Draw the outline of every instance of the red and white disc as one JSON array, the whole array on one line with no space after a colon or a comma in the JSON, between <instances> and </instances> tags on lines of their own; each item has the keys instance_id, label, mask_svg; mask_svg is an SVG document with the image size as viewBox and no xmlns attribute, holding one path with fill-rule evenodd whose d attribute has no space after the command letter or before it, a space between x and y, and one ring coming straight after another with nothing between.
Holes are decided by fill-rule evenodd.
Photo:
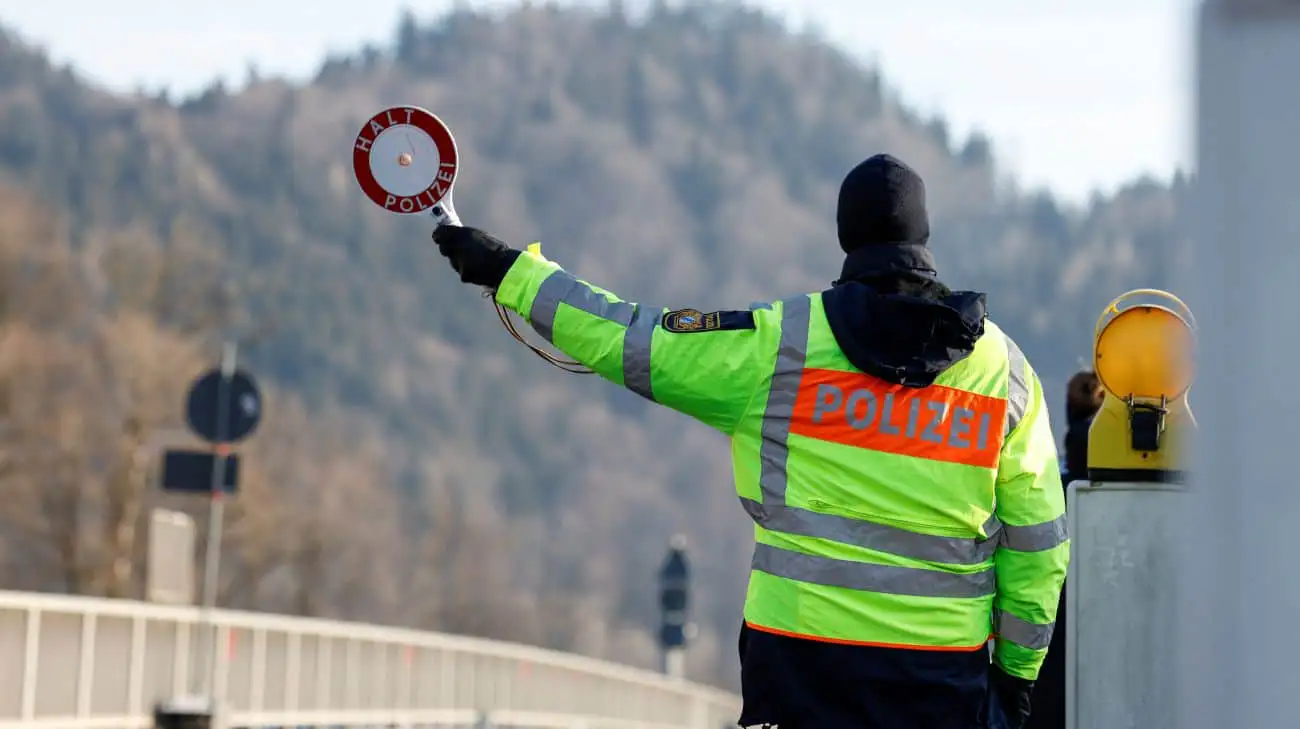
<instances>
[{"instance_id":1,"label":"red and white disc","mask_svg":"<svg viewBox=\"0 0 1300 729\"><path fill-rule=\"evenodd\" d=\"M401 214L431 213L437 216L440 203L450 207L450 196L458 168L457 146L449 128L435 115L424 109L412 106L398 106L381 111L366 122L355 139L353 156L354 174L361 189L372 202L388 211Z\"/></svg>"}]
</instances>

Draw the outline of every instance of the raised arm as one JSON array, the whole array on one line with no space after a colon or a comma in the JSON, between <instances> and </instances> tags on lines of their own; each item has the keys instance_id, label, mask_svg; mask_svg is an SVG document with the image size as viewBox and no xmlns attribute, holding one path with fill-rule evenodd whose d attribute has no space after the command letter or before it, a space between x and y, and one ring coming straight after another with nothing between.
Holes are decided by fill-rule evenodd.
<instances>
[{"instance_id":1,"label":"raised arm","mask_svg":"<svg viewBox=\"0 0 1300 729\"><path fill-rule=\"evenodd\" d=\"M610 292L580 280L555 263L525 251L515 259L497 289L496 301L527 319L532 327L557 349L594 370L600 376L660 404L690 416L729 435L770 376L779 340L779 319L771 308L706 313L691 309L668 310L662 307L623 301Z\"/></svg>"}]
</instances>

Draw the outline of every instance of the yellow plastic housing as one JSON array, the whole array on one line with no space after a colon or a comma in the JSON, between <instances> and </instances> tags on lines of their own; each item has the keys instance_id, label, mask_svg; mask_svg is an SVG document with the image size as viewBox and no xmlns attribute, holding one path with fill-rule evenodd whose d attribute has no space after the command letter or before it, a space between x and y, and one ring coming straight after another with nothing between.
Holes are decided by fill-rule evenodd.
<instances>
[{"instance_id":1,"label":"yellow plastic housing","mask_svg":"<svg viewBox=\"0 0 1300 729\"><path fill-rule=\"evenodd\" d=\"M1195 320L1187 306L1171 293L1154 289L1139 289L1123 294L1108 305L1099 319L1095 334L1094 367L1104 390L1104 401L1089 430L1089 479L1093 481L1182 481L1182 445L1195 422L1188 403L1188 394L1195 375ZM1133 444L1134 423L1141 429L1143 420L1158 420L1158 441L1155 449L1138 449ZM1130 303L1139 297L1161 299L1166 305L1155 303Z\"/></svg>"}]
</instances>

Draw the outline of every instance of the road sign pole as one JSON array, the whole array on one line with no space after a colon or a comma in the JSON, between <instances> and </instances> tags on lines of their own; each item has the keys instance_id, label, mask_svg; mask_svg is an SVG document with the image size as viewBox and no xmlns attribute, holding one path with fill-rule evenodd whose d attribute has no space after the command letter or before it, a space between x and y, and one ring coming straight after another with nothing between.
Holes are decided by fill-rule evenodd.
<instances>
[{"instance_id":1,"label":"road sign pole","mask_svg":"<svg viewBox=\"0 0 1300 729\"><path fill-rule=\"evenodd\" d=\"M208 696L215 704L215 684L216 669L220 654L217 644L218 632L212 620L219 584L220 554L222 543L226 457L229 447L226 443L231 406L231 382L237 367L237 342L229 341L224 345L221 367L221 379L218 387L215 456L213 463L203 593L201 607L201 621L205 635L203 642L204 663L201 667L203 679L200 695Z\"/></svg>"}]
</instances>

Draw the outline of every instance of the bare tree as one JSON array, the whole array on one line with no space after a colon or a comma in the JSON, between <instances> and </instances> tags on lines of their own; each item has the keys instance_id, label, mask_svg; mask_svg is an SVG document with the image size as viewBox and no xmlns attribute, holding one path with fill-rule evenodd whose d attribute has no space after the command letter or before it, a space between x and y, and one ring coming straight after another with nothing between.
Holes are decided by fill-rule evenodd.
<instances>
[{"instance_id":1,"label":"bare tree","mask_svg":"<svg viewBox=\"0 0 1300 729\"><path fill-rule=\"evenodd\" d=\"M161 325L159 293L182 285L168 279L188 270L167 260L183 256L140 234L115 236L102 241L90 236L84 246L74 250L60 234L59 226L23 197L0 189L0 285L6 295L0 308L0 388L4 421L0 431L0 469L0 531L23 540L23 554L9 556L5 583L17 586L121 597L138 596L142 583L143 542L140 538L150 504L158 498L150 488L150 472L159 450L158 434L179 428L186 387L204 366L200 351L205 330L182 331Z\"/></svg>"},{"instance_id":2,"label":"bare tree","mask_svg":"<svg viewBox=\"0 0 1300 729\"><path fill-rule=\"evenodd\" d=\"M425 461L419 505L421 518L409 589L420 600L412 618L421 627L466 634L535 643L540 636L535 595L521 588L511 556L521 536L503 517L494 502L495 465L459 444L449 444L441 458L430 457Z\"/></svg>"},{"instance_id":3,"label":"bare tree","mask_svg":"<svg viewBox=\"0 0 1300 729\"><path fill-rule=\"evenodd\" d=\"M267 418L259 437L245 452L250 465L244 493L235 503L230 524L229 543L237 570L230 573L225 599L304 615L387 621L394 621L404 601L405 534L398 494L387 473L385 445L378 441L357 439L337 425L347 418L309 413L297 398L279 393L267 403Z\"/></svg>"}]
</instances>

